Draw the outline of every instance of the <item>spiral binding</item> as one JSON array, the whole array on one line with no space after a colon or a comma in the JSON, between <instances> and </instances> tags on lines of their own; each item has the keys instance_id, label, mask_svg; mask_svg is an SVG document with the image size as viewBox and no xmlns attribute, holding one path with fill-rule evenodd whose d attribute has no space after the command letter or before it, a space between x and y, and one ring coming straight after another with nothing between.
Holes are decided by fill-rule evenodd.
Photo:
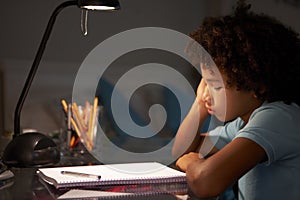
<instances>
[{"instance_id":1,"label":"spiral binding","mask_svg":"<svg viewBox=\"0 0 300 200\"><path fill-rule=\"evenodd\" d=\"M148 178L138 177L134 179L127 179L109 180L101 181L103 180L98 180L86 182L86 180L78 181L77 179L76 182L70 181L60 182L57 186L58 189L63 188L69 188L84 187L88 187L112 185L124 185L143 184L161 184L184 183L186 182L186 178L181 176L174 176L166 178L164 177L152 178Z\"/></svg>"}]
</instances>

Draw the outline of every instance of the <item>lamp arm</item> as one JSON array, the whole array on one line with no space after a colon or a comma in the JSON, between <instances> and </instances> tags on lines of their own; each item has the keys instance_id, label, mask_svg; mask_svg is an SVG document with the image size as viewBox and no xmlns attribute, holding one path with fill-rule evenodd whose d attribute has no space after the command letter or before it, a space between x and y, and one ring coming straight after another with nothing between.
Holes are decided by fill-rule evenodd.
<instances>
[{"instance_id":1,"label":"lamp arm","mask_svg":"<svg viewBox=\"0 0 300 200\"><path fill-rule=\"evenodd\" d=\"M45 49L48 40L50 35L57 16L62 9L69 6L76 5L77 5L77 0L70 0L72 1L67 1L62 3L58 6L56 8L53 12L50 18L47 26L42 39L36 55L31 68L28 75L22 91L20 96L15 110L14 121L14 133L13 137L15 138L16 136L20 135L21 131L20 126L20 118L21 112L23 105L28 93L34 77L36 73L41 59Z\"/></svg>"}]
</instances>

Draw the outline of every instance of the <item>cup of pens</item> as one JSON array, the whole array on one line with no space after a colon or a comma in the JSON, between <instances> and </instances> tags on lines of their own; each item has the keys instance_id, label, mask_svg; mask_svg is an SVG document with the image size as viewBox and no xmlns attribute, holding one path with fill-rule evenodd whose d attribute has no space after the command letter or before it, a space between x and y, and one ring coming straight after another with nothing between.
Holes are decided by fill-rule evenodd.
<instances>
[{"instance_id":1,"label":"cup of pens","mask_svg":"<svg viewBox=\"0 0 300 200\"><path fill-rule=\"evenodd\" d=\"M84 153L85 150L92 151L93 147L94 148L97 131L97 123L99 111L98 100L95 96L93 103L86 101L84 105L79 105L75 102L71 103L67 103L65 99L61 100L61 101L66 118L66 131L63 131L62 135L64 139L62 139L61 151L65 154Z\"/></svg>"}]
</instances>

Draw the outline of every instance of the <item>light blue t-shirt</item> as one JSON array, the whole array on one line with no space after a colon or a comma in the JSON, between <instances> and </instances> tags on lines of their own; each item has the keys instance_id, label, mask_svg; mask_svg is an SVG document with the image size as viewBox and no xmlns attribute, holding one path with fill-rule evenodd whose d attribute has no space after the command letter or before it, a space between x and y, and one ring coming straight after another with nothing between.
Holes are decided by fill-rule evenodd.
<instances>
[{"instance_id":1,"label":"light blue t-shirt","mask_svg":"<svg viewBox=\"0 0 300 200\"><path fill-rule=\"evenodd\" d=\"M239 200L262 200L277 199L300 200L300 107L295 104L288 105L281 102L274 102L272 103L265 103L253 112L247 124L243 128L244 122L239 118L221 127L218 127L208 133L212 136L218 137L216 147L220 149L234 139L240 137L247 138L259 144L265 151L267 155L267 161L259 164L252 169L239 180Z\"/></svg>"}]
</instances>

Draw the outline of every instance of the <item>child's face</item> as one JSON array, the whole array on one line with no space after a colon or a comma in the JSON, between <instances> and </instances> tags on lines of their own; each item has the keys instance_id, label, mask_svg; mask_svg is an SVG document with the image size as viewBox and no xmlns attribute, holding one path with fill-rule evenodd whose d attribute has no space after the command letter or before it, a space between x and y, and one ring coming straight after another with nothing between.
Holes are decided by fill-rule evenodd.
<instances>
[{"instance_id":1,"label":"child's face","mask_svg":"<svg viewBox=\"0 0 300 200\"><path fill-rule=\"evenodd\" d=\"M256 101L252 92L246 91L237 91L235 86L230 87L226 87L226 77L220 73L217 67L213 67L205 68L201 67L202 75L207 85L207 88L209 92L210 97L209 100L211 101L206 103L206 107L208 111L211 115L215 115L219 120L224 122L232 120L240 116L244 121L248 121L249 117L253 110L254 105L256 105Z\"/></svg>"}]
</instances>

